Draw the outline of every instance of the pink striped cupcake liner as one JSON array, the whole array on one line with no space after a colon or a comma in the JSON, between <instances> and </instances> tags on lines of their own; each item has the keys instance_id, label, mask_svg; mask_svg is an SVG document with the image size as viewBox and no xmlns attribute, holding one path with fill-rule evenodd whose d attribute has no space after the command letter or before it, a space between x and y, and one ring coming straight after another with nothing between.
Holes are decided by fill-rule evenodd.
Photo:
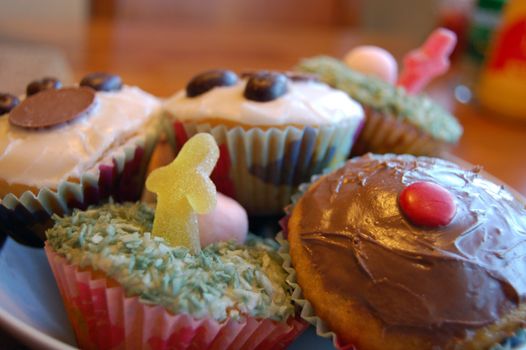
<instances>
[{"instance_id":1,"label":"pink striped cupcake liner","mask_svg":"<svg viewBox=\"0 0 526 350\"><path fill-rule=\"evenodd\" d=\"M160 306L148 305L140 301L138 297L127 297L122 287L105 277L97 278L89 271L84 271L68 263L66 259L55 252L46 244L45 251L54 275L77 340L78 346L82 349L147 349L151 350L200 349L284 349L307 328L307 323L295 317L291 317L285 322L279 322L267 319L257 319L253 317L246 317L240 320L228 319L222 323L209 318L196 319L186 314L172 314Z\"/></svg>"}]
</instances>

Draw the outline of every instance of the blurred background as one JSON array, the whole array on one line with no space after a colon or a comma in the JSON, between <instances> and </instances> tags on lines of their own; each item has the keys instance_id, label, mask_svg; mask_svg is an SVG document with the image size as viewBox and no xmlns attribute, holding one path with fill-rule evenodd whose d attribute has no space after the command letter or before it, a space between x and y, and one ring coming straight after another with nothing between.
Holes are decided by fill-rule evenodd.
<instances>
[{"instance_id":1,"label":"blurred background","mask_svg":"<svg viewBox=\"0 0 526 350\"><path fill-rule=\"evenodd\" d=\"M189 77L194 62L196 71L209 67L247 68L247 62L256 67L283 68L283 58L273 66L273 56L286 54L289 46L299 46L293 51L305 56L319 53L344 54L354 43L354 33L358 31L372 40L378 37L380 42L374 42L393 51L398 60L406 50L419 44L437 24L447 21L459 31L463 31L471 13L472 0L251 0L149 0L3 0L0 15L0 90L19 91L26 85L18 82L33 78L43 65L60 77L71 77L71 64L76 72L86 69L86 61L91 68L117 71L138 84L134 72L146 69L151 70L152 80L140 81L144 87L154 93L163 93L156 82L159 77L175 77L184 81ZM171 54L174 63L145 67L151 55ZM273 43L268 43L265 32L287 31L287 37L272 36ZM124 53L115 55L110 62L103 50L111 49ZM139 47L132 41L135 36L137 41L148 40L148 49ZM338 33L328 42L320 42L327 37L324 32ZM304 37L318 44L304 45ZM158 30L149 29L150 22L155 22ZM294 64L299 57L290 57L290 65ZM182 63L186 69L178 70L177 63ZM318 52L310 52L307 47L316 47ZM39 59L34 61L37 51Z\"/></svg>"}]
</instances>

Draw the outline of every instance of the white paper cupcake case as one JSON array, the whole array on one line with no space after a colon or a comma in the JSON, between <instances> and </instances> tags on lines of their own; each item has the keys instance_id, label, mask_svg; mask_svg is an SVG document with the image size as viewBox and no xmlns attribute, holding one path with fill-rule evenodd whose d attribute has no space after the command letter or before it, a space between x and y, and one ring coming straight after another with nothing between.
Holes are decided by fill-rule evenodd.
<instances>
[{"instance_id":1,"label":"white paper cupcake case","mask_svg":"<svg viewBox=\"0 0 526 350\"><path fill-rule=\"evenodd\" d=\"M21 244L37 247L42 247L45 238L44 231L51 223L51 215L56 214L61 215L70 213L73 208L85 208L90 205L102 202L111 197L117 201L134 201L140 198L144 182L144 178L150 158L159 136L160 126L158 120L152 120L142 134L131 138L124 145L117 147L100 162L81 176L78 182L66 181L60 182L55 190L44 187L36 195L28 190L18 197L13 194L8 194L0 200L0 231L10 236Z\"/></svg>"},{"instance_id":2,"label":"white paper cupcake case","mask_svg":"<svg viewBox=\"0 0 526 350\"><path fill-rule=\"evenodd\" d=\"M347 158L357 133L361 127L361 120L324 126L318 128L306 127L302 129L292 126L288 126L282 129L276 128L263 129L253 128L246 130L241 127L229 128L223 125L214 126L189 122L178 122L167 116L165 120L165 128L170 142L176 150L190 137L200 132L206 132L213 135L220 148L220 159L211 177L219 191L235 199L243 205L251 215L268 215L281 213L284 206L289 203L290 197L296 190L299 184L309 180L312 175L320 172L326 168L333 168Z\"/></svg>"},{"instance_id":3,"label":"white paper cupcake case","mask_svg":"<svg viewBox=\"0 0 526 350\"><path fill-rule=\"evenodd\" d=\"M317 335L326 338L331 338L334 347L338 349L346 349L339 346L336 334L330 330L324 321L317 317L311 303L303 297L302 290L296 279L296 273L291 263L291 259L289 253L289 245L288 241L284 239L282 232L279 232L275 239L280 243L279 255L283 258L283 268L287 271L288 275L286 281L293 289L292 298L293 302L297 304L301 308L300 317L315 327Z\"/></svg>"}]
</instances>

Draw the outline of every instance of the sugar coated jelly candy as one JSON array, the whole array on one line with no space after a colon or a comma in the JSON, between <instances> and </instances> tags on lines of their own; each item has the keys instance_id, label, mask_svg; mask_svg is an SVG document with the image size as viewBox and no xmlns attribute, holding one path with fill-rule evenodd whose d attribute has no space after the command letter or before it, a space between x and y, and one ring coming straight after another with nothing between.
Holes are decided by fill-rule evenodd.
<instances>
[{"instance_id":1,"label":"sugar coated jelly candy","mask_svg":"<svg viewBox=\"0 0 526 350\"><path fill-rule=\"evenodd\" d=\"M456 34L449 30L443 28L439 28L432 32L426 41L421 47L411 51L404 57L404 64L397 85L404 87L410 93L414 94L418 93L434 78L448 71L449 65L449 58L456 44L457 40Z\"/></svg>"},{"instance_id":2,"label":"sugar coated jelly candy","mask_svg":"<svg viewBox=\"0 0 526 350\"><path fill-rule=\"evenodd\" d=\"M203 214L209 212L215 207L217 194L215 186L209 177L219 157L219 149L213 137L209 134L199 133L186 142L173 162L167 166L156 169L147 177L146 186L148 190L157 194L157 204L153 226L153 234L164 238L172 246L184 246L195 252L200 250L199 231L198 227L197 214Z\"/></svg>"}]
</instances>

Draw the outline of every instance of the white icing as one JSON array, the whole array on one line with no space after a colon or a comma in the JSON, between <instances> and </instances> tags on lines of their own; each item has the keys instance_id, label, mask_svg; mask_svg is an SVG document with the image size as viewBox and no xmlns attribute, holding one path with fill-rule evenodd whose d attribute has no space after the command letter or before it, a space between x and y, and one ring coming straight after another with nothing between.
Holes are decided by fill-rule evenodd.
<instances>
[{"instance_id":1,"label":"white icing","mask_svg":"<svg viewBox=\"0 0 526 350\"><path fill-rule=\"evenodd\" d=\"M150 116L159 108L160 104L158 99L136 87L125 86L119 92L96 92L96 106L86 115L75 119L67 123L50 128L33 130L17 127L10 124L7 115L0 117L0 178L10 184L20 184L38 187L48 187L55 188L60 182L69 178L79 178L83 173L91 168L115 145L119 145L136 133L150 120Z\"/></svg>"},{"instance_id":2,"label":"white icing","mask_svg":"<svg viewBox=\"0 0 526 350\"><path fill-rule=\"evenodd\" d=\"M358 120L363 119L364 112L361 106L342 91L333 89L322 83L312 81L290 82L287 94L268 102L259 102L248 100L242 95L247 81L243 80L234 85L227 87L217 87L201 95L191 98L187 97L184 90L178 93L166 102L164 108L179 120L221 119L243 124L263 126L293 124L314 126L331 124L348 119Z\"/></svg>"}]
</instances>

